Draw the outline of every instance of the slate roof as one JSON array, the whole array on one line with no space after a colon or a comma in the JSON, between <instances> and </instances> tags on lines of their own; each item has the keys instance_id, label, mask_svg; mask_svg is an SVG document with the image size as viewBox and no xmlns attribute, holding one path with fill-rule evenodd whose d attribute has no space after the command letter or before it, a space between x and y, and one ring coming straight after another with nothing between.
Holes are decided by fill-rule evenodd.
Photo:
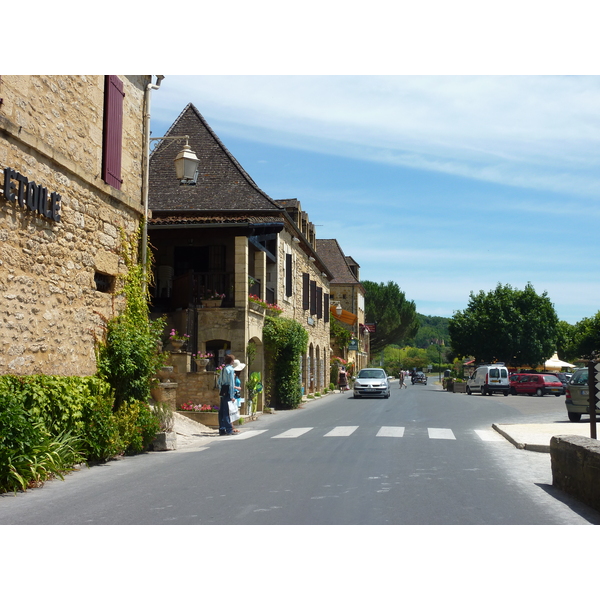
<instances>
[{"instance_id":1,"label":"slate roof","mask_svg":"<svg viewBox=\"0 0 600 600\"><path fill-rule=\"evenodd\" d=\"M352 272L349 267L345 256L337 240L333 239L316 239L316 249L319 255L327 267L334 277L329 284L361 285Z\"/></svg>"},{"instance_id":2,"label":"slate roof","mask_svg":"<svg viewBox=\"0 0 600 600\"><path fill-rule=\"evenodd\" d=\"M186 140L161 140L150 155L149 186L149 205L154 217L170 212L207 211L213 212L234 211L273 213L281 214L282 210L266 193L261 190L223 144L193 104L189 103L164 136L189 136L189 145L200 160L197 185L181 185L175 177L173 162Z\"/></svg>"}]
</instances>

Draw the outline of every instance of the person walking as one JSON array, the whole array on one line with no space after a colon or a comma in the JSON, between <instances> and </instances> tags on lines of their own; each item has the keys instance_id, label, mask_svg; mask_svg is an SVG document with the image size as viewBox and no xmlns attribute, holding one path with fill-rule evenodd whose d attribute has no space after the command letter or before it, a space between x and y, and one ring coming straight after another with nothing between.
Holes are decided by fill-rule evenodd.
<instances>
[{"instance_id":1,"label":"person walking","mask_svg":"<svg viewBox=\"0 0 600 600\"><path fill-rule=\"evenodd\" d=\"M400 389L404 388L408 387L407 386L405 382L405 375L404 371L400 371L399 376L400 385Z\"/></svg>"},{"instance_id":2,"label":"person walking","mask_svg":"<svg viewBox=\"0 0 600 600\"><path fill-rule=\"evenodd\" d=\"M341 367L339 372L338 383L340 391L341 392L345 391L348 385L347 374L344 368L342 367Z\"/></svg>"},{"instance_id":3,"label":"person walking","mask_svg":"<svg viewBox=\"0 0 600 600\"><path fill-rule=\"evenodd\" d=\"M224 366L218 378L218 382L220 396L219 417L219 435L223 436L228 435L233 435L237 434L237 429L235 432L231 423L229 411L229 401L235 401L235 372L232 365L235 359L235 355L227 354L224 360Z\"/></svg>"}]
</instances>

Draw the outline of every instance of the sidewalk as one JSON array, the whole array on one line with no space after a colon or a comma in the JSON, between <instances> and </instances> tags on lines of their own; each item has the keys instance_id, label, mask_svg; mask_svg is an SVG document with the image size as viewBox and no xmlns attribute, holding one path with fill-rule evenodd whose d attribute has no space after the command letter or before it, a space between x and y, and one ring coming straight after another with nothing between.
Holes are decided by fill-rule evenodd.
<instances>
[{"instance_id":1,"label":"sidewalk","mask_svg":"<svg viewBox=\"0 0 600 600\"><path fill-rule=\"evenodd\" d=\"M492 424L492 428L497 431L518 448L533 451L550 453L550 441L553 436L564 435L575 435L590 438L590 421L585 421L579 423L563 422L559 422L540 424Z\"/></svg>"}]
</instances>

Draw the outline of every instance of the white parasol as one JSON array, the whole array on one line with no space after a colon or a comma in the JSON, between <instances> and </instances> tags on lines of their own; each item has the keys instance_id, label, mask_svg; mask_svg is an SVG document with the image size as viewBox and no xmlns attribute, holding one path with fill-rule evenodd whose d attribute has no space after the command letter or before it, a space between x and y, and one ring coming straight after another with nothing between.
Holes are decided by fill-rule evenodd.
<instances>
[{"instance_id":1,"label":"white parasol","mask_svg":"<svg viewBox=\"0 0 600 600\"><path fill-rule=\"evenodd\" d=\"M559 370L564 367L575 367L575 365L563 361L558 358L557 352L555 352L552 357L545 362L544 365L545 369L554 370L560 371Z\"/></svg>"}]
</instances>

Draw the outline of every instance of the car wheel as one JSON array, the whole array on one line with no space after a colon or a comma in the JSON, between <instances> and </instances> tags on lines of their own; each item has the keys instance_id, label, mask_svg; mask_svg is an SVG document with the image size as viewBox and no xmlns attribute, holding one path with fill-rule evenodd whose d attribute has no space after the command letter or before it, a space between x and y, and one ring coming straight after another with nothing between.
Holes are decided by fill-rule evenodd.
<instances>
[{"instance_id":1,"label":"car wheel","mask_svg":"<svg viewBox=\"0 0 600 600\"><path fill-rule=\"evenodd\" d=\"M353 399L358 399L359 397L358 395L354 394L352 395Z\"/></svg>"},{"instance_id":2,"label":"car wheel","mask_svg":"<svg viewBox=\"0 0 600 600\"><path fill-rule=\"evenodd\" d=\"M488 393L488 391L485 386L482 386L481 391L481 395L484 396Z\"/></svg>"},{"instance_id":3,"label":"car wheel","mask_svg":"<svg viewBox=\"0 0 600 600\"><path fill-rule=\"evenodd\" d=\"M515 388L513 387L511 387L511 394L514 396L518 395L517 394L517 392Z\"/></svg>"},{"instance_id":4,"label":"car wheel","mask_svg":"<svg viewBox=\"0 0 600 600\"><path fill-rule=\"evenodd\" d=\"M504 391L503 394L506 398L508 395L508 391Z\"/></svg>"},{"instance_id":5,"label":"car wheel","mask_svg":"<svg viewBox=\"0 0 600 600\"><path fill-rule=\"evenodd\" d=\"M471 395L472 393L471 388L470 390L470 386L469 388L467 385L466 390L467 395Z\"/></svg>"},{"instance_id":6,"label":"car wheel","mask_svg":"<svg viewBox=\"0 0 600 600\"><path fill-rule=\"evenodd\" d=\"M576 413L568 412L568 417L571 422L579 422L581 418L581 414L580 413Z\"/></svg>"},{"instance_id":7,"label":"car wheel","mask_svg":"<svg viewBox=\"0 0 600 600\"><path fill-rule=\"evenodd\" d=\"M542 397L544 394L543 390L540 388L539 387L536 391L536 396L538 397Z\"/></svg>"}]
</instances>

